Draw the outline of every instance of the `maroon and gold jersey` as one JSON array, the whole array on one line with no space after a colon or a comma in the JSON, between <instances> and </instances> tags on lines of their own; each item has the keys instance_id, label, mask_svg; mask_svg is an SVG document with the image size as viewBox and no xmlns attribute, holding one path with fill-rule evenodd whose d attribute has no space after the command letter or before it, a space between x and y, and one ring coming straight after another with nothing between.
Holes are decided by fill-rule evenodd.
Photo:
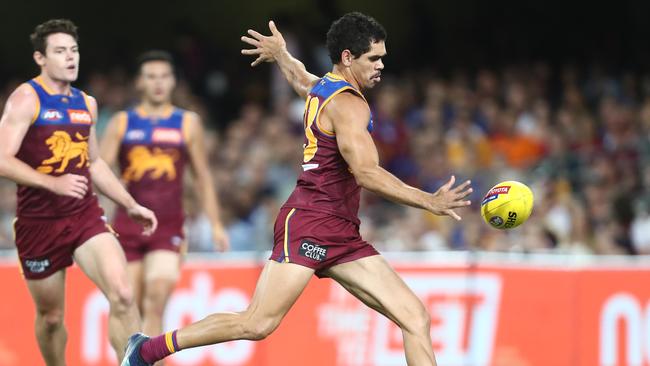
<instances>
[{"instance_id":1,"label":"maroon and gold jersey","mask_svg":"<svg viewBox=\"0 0 650 366\"><path fill-rule=\"evenodd\" d=\"M338 216L359 224L358 213L360 198L360 187L351 173L348 165L340 153L338 147L335 134L322 128L319 119L321 113L332 98L343 92L349 92L364 98L360 91L355 88L338 75L328 73L316 83L310 92L306 100L304 119L305 138L303 160L303 172L298 179L297 186L283 207L317 211ZM372 131L373 124L372 116L368 122L368 130Z\"/></svg>"},{"instance_id":2,"label":"maroon and gold jersey","mask_svg":"<svg viewBox=\"0 0 650 366\"><path fill-rule=\"evenodd\" d=\"M149 116L140 108L134 108L123 114L125 118L120 121L120 132L122 139L119 154L119 163L122 179L130 193L138 203L154 211L160 222L159 231L165 231L164 225L182 226L184 218L182 203L183 191L183 175L187 158L184 124L187 112L181 109L169 106L169 112L160 117L156 116ZM115 220L116 224L128 219L124 210L119 209ZM141 231L141 227L134 223L134 230Z\"/></svg>"},{"instance_id":3,"label":"maroon and gold jersey","mask_svg":"<svg viewBox=\"0 0 650 366\"><path fill-rule=\"evenodd\" d=\"M74 215L93 204L97 205L97 199L92 190L92 184L89 169L88 141L93 120L88 106L87 95L82 91L72 87L69 95L54 94L38 77L27 82L34 90L38 98L39 104L33 117L33 121L26 133L16 157L41 173L58 176L70 173L85 176L88 180L88 191L83 199L58 195L48 190L19 185L17 191L17 217L46 218L56 218Z\"/></svg>"}]
</instances>

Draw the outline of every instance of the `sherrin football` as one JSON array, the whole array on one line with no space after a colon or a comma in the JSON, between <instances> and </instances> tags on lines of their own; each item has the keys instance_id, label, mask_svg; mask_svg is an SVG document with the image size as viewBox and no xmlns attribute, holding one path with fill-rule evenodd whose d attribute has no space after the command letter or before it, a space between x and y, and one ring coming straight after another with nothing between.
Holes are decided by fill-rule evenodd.
<instances>
[{"instance_id":1,"label":"sherrin football","mask_svg":"<svg viewBox=\"0 0 650 366\"><path fill-rule=\"evenodd\" d=\"M485 222L491 226L498 229L509 229L517 227L526 221L529 217L532 211L534 200L533 194L529 187L522 183L515 181L504 181L491 188L481 202L481 214Z\"/></svg>"}]
</instances>

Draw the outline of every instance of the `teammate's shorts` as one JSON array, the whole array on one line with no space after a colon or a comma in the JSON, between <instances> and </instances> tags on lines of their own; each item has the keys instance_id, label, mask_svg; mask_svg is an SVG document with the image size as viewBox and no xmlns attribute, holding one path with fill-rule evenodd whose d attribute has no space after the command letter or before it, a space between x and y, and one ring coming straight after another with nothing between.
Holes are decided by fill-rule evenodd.
<instances>
[{"instance_id":1,"label":"teammate's shorts","mask_svg":"<svg viewBox=\"0 0 650 366\"><path fill-rule=\"evenodd\" d=\"M289 208L281 208L275 223L274 234L274 246L270 259L280 262L294 263L314 269L318 278L323 276L322 272L332 266L379 254L373 246L362 239L357 224L336 216L308 210Z\"/></svg>"},{"instance_id":2,"label":"teammate's shorts","mask_svg":"<svg viewBox=\"0 0 650 366\"><path fill-rule=\"evenodd\" d=\"M43 279L66 267L72 265L74 251L88 240L97 235L106 232L112 232L106 222L103 211L96 203L78 214L61 218L18 218L14 223L15 240L23 276L27 279Z\"/></svg>"},{"instance_id":3,"label":"teammate's shorts","mask_svg":"<svg viewBox=\"0 0 650 366\"><path fill-rule=\"evenodd\" d=\"M113 227L118 235L118 239L125 253L128 262L137 261L141 261L147 253L157 250L166 250L180 253L184 245L185 241L182 223L168 221L163 218L159 218L158 227L156 231L150 236L146 236L142 235L143 227L138 223L126 216L117 213Z\"/></svg>"}]
</instances>

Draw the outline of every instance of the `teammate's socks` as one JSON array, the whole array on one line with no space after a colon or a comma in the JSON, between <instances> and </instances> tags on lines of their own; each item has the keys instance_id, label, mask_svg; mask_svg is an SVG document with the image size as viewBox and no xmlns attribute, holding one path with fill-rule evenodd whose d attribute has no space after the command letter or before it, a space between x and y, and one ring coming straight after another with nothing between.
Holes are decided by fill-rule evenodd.
<instances>
[{"instance_id":1,"label":"teammate's socks","mask_svg":"<svg viewBox=\"0 0 650 366\"><path fill-rule=\"evenodd\" d=\"M180 349L177 343L176 336L177 331L176 331L166 333L148 340L143 343L140 349L140 356L146 363L152 364L180 350Z\"/></svg>"}]
</instances>

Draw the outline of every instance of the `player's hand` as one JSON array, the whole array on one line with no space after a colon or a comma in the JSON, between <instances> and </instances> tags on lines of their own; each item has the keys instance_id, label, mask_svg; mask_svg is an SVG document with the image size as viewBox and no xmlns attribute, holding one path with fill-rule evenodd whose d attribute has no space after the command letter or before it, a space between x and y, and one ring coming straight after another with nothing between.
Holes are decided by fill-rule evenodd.
<instances>
[{"instance_id":1,"label":"player's hand","mask_svg":"<svg viewBox=\"0 0 650 366\"><path fill-rule=\"evenodd\" d=\"M269 21L269 27L271 32L271 36L265 36L254 30L250 29L246 32L252 37L244 36L240 37L242 41L254 47L253 49L242 49L241 53L245 55L258 56L250 65L253 67L263 62L274 62L279 53L286 49L286 43L281 33L277 29L273 21Z\"/></svg>"},{"instance_id":2,"label":"player's hand","mask_svg":"<svg viewBox=\"0 0 650 366\"><path fill-rule=\"evenodd\" d=\"M470 186L471 182L468 180L458 186L453 187L456 178L452 175L449 181L440 188L434 193L427 209L434 214L442 216L446 215L460 221L461 217L452 209L468 206L472 203L468 200L464 199L474 191Z\"/></svg>"},{"instance_id":3,"label":"player's hand","mask_svg":"<svg viewBox=\"0 0 650 366\"><path fill-rule=\"evenodd\" d=\"M88 180L85 176L73 174L66 174L59 176L51 176L52 180L48 184L48 189L54 193L59 195L73 197L79 199L84 198L88 190Z\"/></svg>"},{"instance_id":4,"label":"player's hand","mask_svg":"<svg viewBox=\"0 0 650 366\"><path fill-rule=\"evenodd\" d=\"M223 225L219 221L219 223L212 225L212 238L215 250L222 252L228 251L230 248L229 238L227 233Z\"/></svg>"},{"instance_id":5,"label":"player's hand","mask_svg":"<svg viewBox=\"0 0 650 366\"><path fill-rule=\"evenodd\" d=\"M143 226L143 230L142 235L149 236L154 233L157 228L158 223L155 214L150 210L140 205L136 205L131 208L127 209L127 213L129 217Z\"/></svg>"}]
</instances>

